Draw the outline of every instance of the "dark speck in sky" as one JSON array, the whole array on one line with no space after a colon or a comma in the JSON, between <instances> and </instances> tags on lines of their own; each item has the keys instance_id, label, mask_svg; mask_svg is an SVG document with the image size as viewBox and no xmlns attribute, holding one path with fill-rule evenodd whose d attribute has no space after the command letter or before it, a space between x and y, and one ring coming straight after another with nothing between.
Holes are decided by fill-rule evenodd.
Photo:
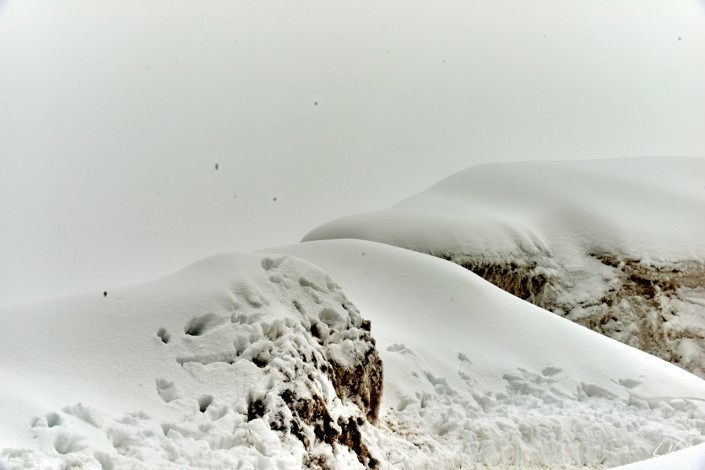
<instances>
[{"instance_id":1,"label":"dark speck in sky","mask_svg":"<svg viewBox=\"0 0 705 470\"><path fill-rule=\"evenodd\" d=\"M219 165L217 162L215 165L215 170L217 171L219 169Z\"/></svg>"},{"instance_id":2,"label":"dark speck in sky","mask_svg":"<svg viewBox=\"0 0 705 470\"><path fill-rule=\"evenodd\" d=\"M275 203L278 199L277 197L273 197L272 199Z\"/></svg>"}]
</instances>

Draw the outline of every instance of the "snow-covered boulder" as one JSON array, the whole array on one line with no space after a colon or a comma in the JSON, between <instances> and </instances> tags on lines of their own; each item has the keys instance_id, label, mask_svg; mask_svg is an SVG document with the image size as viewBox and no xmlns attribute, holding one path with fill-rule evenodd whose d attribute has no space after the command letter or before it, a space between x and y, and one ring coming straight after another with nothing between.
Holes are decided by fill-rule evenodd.
<instances>
[{"instance_id":1,"label":"snow-covered boulder","mask_svg":"<svg viewBox=\"0 0 705 470\"><path fill-rule=\"evenodd\" d=\"M109 296L79 297L0 312L5 327L0 333L1 382L0 387L0 468L157 468L298 468L375 467L378 463L367 447L363 428L377 421L382 392L382 364L370 332L371 326L330 277L305 261L283 256L249 255L222 255L204 260L170 277L138 287L111 291Z\"/></svg>"},{"instance_id":2,"label":"snow-covered boulder","mask_svg":"<svg viewBox=\"0 0 705 470\"><path fill-rule=\"evenodd\" d=\"M454 175L387 210L344 217L313 230L303 240L350 238L371 240L419 251L452 261L476 273L513 294L610 337L644 350L705 378L705 158L634 158L606 160L508 163L476 166Z\"/></svg>"}]
</instances>

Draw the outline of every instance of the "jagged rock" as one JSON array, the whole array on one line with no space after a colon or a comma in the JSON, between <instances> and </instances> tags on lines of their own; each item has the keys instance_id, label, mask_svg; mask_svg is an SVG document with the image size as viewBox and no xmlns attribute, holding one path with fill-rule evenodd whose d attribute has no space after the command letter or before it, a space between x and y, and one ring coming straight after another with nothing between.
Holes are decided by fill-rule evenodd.
<instances>
[{"instance_id":1,"label":"jagged rock","mask_svg":"<svg viewBox=\"0 0 705 470\"><path fill-rule=\"evenodd\" d=\"M271 386L252 392L248 399L247 416L249 421L262 418L273 430L295 436L304 445L307 455L304 465L309 468L332 468L332 463L324 456L330 447L345 446L356 455L359 462L367 468L377 468L378 460L372 456L362 437L361 427L377 421L382 393L383 367L372 336L370 322L362 319L359 311L344 295L339 286L328 277L317 279L301 277L291 261L264 259L262 267L270 273L270 278L284 296L291 297L294 315L272 322L270 315L251 320L242 329L242 335L253 330L261 330L267 339L264 345L261 341L245 346L235 360L250 360L264 371L264 377L269 377ZM237 321L243 320L235 314Z\"/></svg>"},{"instance_id":2,"label":"jagged rock","mask_svg":"<svg viewBox=\"0 0 705 470\"><path fill-rule=\"evenodd\" d=\"M610 274L604 279L595 281L605 273L588 273L544 259L539 261L513 260L493 263L474 256L430 252L435 256L454 262L475 273L511 294L565 317L588 328L677 365L705 379L705 265L697 262L686 262L658 265L605 253L593 253L588 256L600 262ZM598 294L586 297L576 293L581 290L580 282L604 282L604 289Z\"/></svg>"},{"instance_id":3,"label":"jagged rock","mask_svg":"<svg viewBox=\"0 0 705 470\"><path fill-rule=\"evenodd\" d=\"M356 238L389 244L450 260L470 270L508 292L601 333L669 361L705 378L705 223L704 160L696 158L627 158L621 159L500 163L475 166L457 173L387 209L343 217L316 228L304 237L304 241L346 238Z\"/></svg>"}]
</instances>

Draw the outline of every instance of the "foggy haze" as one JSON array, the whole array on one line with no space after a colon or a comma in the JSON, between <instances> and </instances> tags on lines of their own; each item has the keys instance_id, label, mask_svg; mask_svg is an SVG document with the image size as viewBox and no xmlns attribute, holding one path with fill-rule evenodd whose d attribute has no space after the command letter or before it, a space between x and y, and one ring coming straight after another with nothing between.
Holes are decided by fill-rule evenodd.
<instances>
[{"instance_id":1,"label":"foggy haze","mask_svg":"<svg viewBox=\"0 0 705 470\"><path fill-rule=\"evenodd\" d=\"M468 166L495 161L602 158L650 155L705 156L705 10L703 1L500 1L355 1L178 1L0 0L0 305L90 290L101 291L167 274L203 257L220 252L250 250L295 242L320 223L352 213L385 208Z\"/></svg>"}]
</instances>

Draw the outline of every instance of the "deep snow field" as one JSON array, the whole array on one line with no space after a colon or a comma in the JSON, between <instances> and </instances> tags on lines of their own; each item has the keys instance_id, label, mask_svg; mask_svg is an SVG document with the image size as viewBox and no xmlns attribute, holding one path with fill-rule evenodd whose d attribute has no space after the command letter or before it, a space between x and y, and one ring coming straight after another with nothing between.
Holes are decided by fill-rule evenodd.
<instances>
[{"instance_id":1,"label":"deep snow field","mask_svg":"<svg viewBox=\"0 0 705 470\"><path fill-rule=\"evenodd\" d=\"M199 261L166 278L139 285L0 310L0 404L0 468L99 469L218 468L607 468L643 461L628 468L703 468L705 456L705 444L705 381L682 367L700 361L703 285L688 267L705 261L705 167L700 159L642 159L563 163L506 164L470 168L387 211L343 219L313 231L303 243L250 253L222 254ZM600 309L595 299L608 298L612 288L618 304L640 319L668 301L675 318L661 323L696 333L689 342L664 332L661 350L684 350L692 361L668 362L576 324L583 310ZM508 293L467 269L483 267L485 276L498 281L493 266L513 263L505 277L528 272L544 284L517 280L533 303L554 306L556 314ZM621 273L628 269L677 268L670 292L665 292L658 277L645 284ZM640 297L651 306L633 314ZM619 260L614 267L594 255ZM682 316L676 300L689 305Z\"/></svg>"}]
</instances>

